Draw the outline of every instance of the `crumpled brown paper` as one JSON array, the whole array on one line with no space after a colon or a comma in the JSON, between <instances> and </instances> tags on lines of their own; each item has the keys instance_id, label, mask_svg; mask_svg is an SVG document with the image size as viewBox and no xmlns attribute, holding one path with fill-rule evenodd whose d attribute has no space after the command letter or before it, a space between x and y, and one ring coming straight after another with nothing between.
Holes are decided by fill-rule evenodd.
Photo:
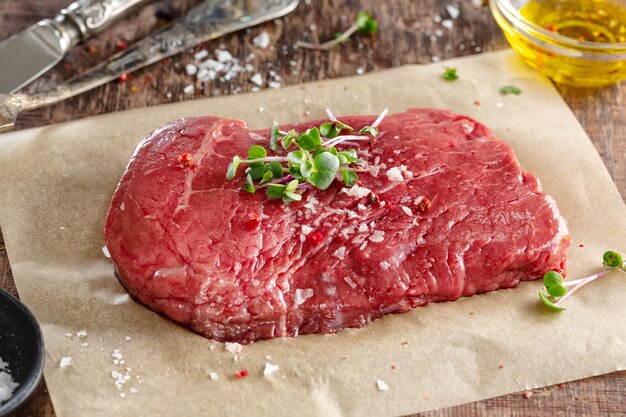
<instances>
[{"instance_id":1,"label":"crumpled brown paper","mask_svg":"<svg viewBox=\"0 0 626 417\"><path fill-rule=\"evenodd\" d=\"M512 51L504 51L444 63L459 70L460 79L450 83L439 78L445 65L409 66L372 74L252 94L180 103L104 115L0 136L0 221L19 294L41 322L47 347L45 376L57 416L200 416L204 415L345 416L403 415L619 370L626 369L626 278L617 271L583 289L568 301L569 309L557 315L538 308L538 282L522 284L519 288L418 308L407 314L388 316L358 330L346 330L336 335L313 335L255 343L234 354L131 301L114 276L112 262L102 254L102 226L110 198L137 142L153 128L178 117L207 114L244 119L251 128L268 127L274 119L284 122L324 117L324 108L331 107L335 114L375 114L388 106L393 113L414 106L445 108L469 115L487 124L514 148L524 168L538 175L568 221L573 238L568 267L571 277L597 272L604 249L626 250L626 207L592 144L550 83L523 65ZM521 87L521 96L501 96L497 90L506 84ZM272 375L262 375L266 362L280 366ZM73 358L69 367L60 368L59 360L66 355ZM388 391L377 390L378 378L390 386ZM250 375L240 380L233 375L244 368Z\"/></svg>"}]
</instances>

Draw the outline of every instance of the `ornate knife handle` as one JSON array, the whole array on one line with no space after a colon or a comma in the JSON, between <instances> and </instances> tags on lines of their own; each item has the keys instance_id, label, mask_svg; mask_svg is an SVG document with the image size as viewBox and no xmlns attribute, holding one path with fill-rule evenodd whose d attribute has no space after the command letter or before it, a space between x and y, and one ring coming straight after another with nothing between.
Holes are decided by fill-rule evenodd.
<instances>
[{"instance_id":1,"label":"ornate knife handle","mask_svg":"<svg viewBox=\"0 0 626 417\"><path fill-rule=\"evenodd\" d=\"M72 45L91 37L110 25L131 13L139 7L155 0L77 0L69 6L61 11L54 20L57 24L62 26L68 34Z\"/></svg>"}]
</instances>

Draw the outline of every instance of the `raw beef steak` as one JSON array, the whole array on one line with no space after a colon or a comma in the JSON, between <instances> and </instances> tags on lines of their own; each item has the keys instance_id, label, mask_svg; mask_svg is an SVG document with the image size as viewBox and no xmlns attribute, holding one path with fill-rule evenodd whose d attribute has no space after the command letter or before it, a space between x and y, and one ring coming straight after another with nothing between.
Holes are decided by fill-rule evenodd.
<instances>
[{"instance_id":1,"label":"raw beef steak","mask_svg":"<svg viewBox=\"0 0 626 417\"><path fill-rule=\"evenodd\" d=\"M537 279L549 270L564 271L569 240L568 231L553 199L542 192L537 178L521 168L511 148L477 121L445 110L413 109L386 117L379 126L380 133L374 145L360 145L358 154L379 170L378 174L361 174L361 187L346 188L337 180L328 190L308 189L302 201L288 204L266 198L264 191L251 194L241 191L241 179L226 181L225 172L234 155L245 156L251 144L268 145L269 130L250 132L242 121L208 117L178 120L158 129L140 143L114 195L106 221L104 237L122 283L142 303L205 336L220 341L252 342L256 340L307 333L334 333L346 327L360 327L385 314L402 312L432 302L456 300L460 297L516 286L521 280ZM339 119L357 129L372 123L375 116L352 116ZM191 153L193 161L187 167L179 162L180 154ZM291 125L301 131L320 122Z\"/></svg>"}]
</instances>

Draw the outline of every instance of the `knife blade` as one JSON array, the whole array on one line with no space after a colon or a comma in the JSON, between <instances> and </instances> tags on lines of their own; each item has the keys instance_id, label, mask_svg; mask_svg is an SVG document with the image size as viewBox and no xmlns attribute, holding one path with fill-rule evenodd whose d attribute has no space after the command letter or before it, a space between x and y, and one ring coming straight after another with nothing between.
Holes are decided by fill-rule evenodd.
<instances>
[{"instance_id":1,"label":"knife blade","mask_svg":"<svg viewBox=\"0 0 626 417\"><path fill-rule=\"evenodd\" d=\"M58 85L53 89L36 94L16 94L10 95L0 94L0 132L11 130L20 112L50 105L90 90L126 74L162 60L197 45L235 31L244 29L288 14L298 6L300 0L206 0L193 9L182 19L158 32L143 39L82 74Z\"/></svg>"},{"instance_id":2,"label":"knife blade","mask_svg":"<svg viewBox=\"0 0 626 417\"><path fill-rule=\"evenodd\" d=\"M78 0L63 10L53 19L45 19L10 37L0 43L0 94L13 93L40 76L58 63L72 46L98 33L111 24L137 9L141 5L155 0Z\"/></svg>"}]
</instances>

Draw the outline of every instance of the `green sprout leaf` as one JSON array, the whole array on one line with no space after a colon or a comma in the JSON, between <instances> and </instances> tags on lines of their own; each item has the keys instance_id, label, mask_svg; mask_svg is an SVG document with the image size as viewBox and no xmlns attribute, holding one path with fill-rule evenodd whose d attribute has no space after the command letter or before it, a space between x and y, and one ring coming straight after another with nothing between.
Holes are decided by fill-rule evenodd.
<instances>
[{"instance_id":1,"label":"green sprout leaf","mask_svg":"<svg viewBox=\"0 0 626 417\"><path fill-rule=\"evenodd\" d=\"M235 176L238 168L242 161L238 156L234 156L232 161L228 166L227 170L226 177L228 180L232 180Z\"/></svg>"},{"instance_id":2,"label":"green sprout leaf","mask_svg":"<svg viewBox=\"0 0 626 417\"><path fill-rule=\"evenodd\" d=\"M282 198L285 191L286 186L282 184L269 184L267 188L267 189L266 193L269 198L275 198L277 199Z\"/></svg>"},{"instance_id":3,"label":"green sprout leaf","mask_svg":"<svg viewBox=\"0 0 626 417\"><path fill-rule=\"evenodd\" d=\"M278 150L278 144L281 139L281 137L278 123L274 122L271 129L270 148L273 152Z\"/></svg>"},{"instance_id":4,"label":"green sprout leaf","mask_svg":"<svg viewBox=\"0 0 626 417\"><path fill-rule=\"evenodd\" d=\"M321 135L330 139L335 138L339 134L341 130L339 126L332 122L328 122L321 124L319 130Z\"/></svg>"},{"instance_id":5,"label":"green sprout leaf","mask_svg":"<svg viewBox=\"0 0 626 417\"><path fill-rule=\"evenodd\" d=\"M359 181L358 175L353 171L348 170L344 168L344 169L341 170L342 173L342 177L346 186L348 187L352 187L353 185Z\"/></svg>"},{"instance_id":6,"label":"green sprout leaf","mask_svg":"<svg viewBox=\"0 0 626 417\"><path fill-rule=\"evenodd\" d=\"M277 162L271 162L266 165L265 164L265 169L266 173L271 171L272 175L272 178L278 179L283 177L283 168L281 164Z\"/></svg>"},{"instance_id":7,"label":"green sprout leaf","mask_svg":"<svg viewBox=\"0 0 626 417\"><path fill-rule=\"evenodd\" d=\"M257 159L262 159L266 157L267 153L265 149L261 146L257 145L254 145L250 147L248 151L248 155L250 160Z\"/></svg>"},{"instance_id":8,"label":"green sprout leaf","mask_svg":"<svg viewBox=\"0 0 626 417\"><path fill-rule=\"evenodd\" d=\"M548 298L542 291L539 291L539 296L544 305L545 305L551 309L557 311L562 311L567 309L558 305L557 305L549 299Z\"/></svg>"},{"instance_id":9,"label":"green sprout leaf","mask_svg":"<svg viewBox=\"0 0 626 417\"><path fill-rule=\"evenodd\" d=\"M302 176L302 177L307 178L310 176L313 170L313 164L311 161L305 160L300 166L300 167L299 171Z\"/></svg>"},{"instance_id":10,"label":"green sprout leaf","mask_svg":"<svg viewBox=\"0 0 626 417\"><path fill-rule=\"evenodd\" d=\"M294 179L287 184L285 188L285 192L294 192L296 191L299 184L299 181L296 179Z\"/></svg>"},{"instance_id":11,"label":"green sprout leaf","mask_svg":"<svg viewBox=\"0 0 626 417\"><path fill-rule=\"evenodd\" d=\"M365 126L358 132L361 134L368 134L374 137L378 135L378 128L374 126Z\"/></svg>"},{"instance_id":12,"label":"green sprout leaf","mask_svg":"<svg viewBox=\"0 0 626 417\"><path fill-rule=\"evenodd\" d=\"M246 176L246 182L242 185L242 189L247 192L251 193L255 193L256 191L256 189L254 185L253 180L249 174L247 175Z\"/></svg>"},{"instance_id":13,"label":"green sprout leaf","mask_svg":"<svg viewBox=\"0 0 626 417\"><path fill-rule=\"evenodd\" d=\"M355 25L358 29L359 33L371 35L378 33L378 25L377 21L373 18L366 12L363 11L358 13L355 23Z\"/></svg>"},{"instance_id":14,"label":"green sprout leaf","mask_svg":"<svg viewBox=\"0 0 626 417\"><path fill-rule=\"evenodd\" d=\"M500 93L505 95L510 94L520 95L522 91L520 88L513 86L503 86L499 91Z\"/></svg>"},{"instance_id":15,"label":"green sprout leaf","mask_svg":"<svg viewBox=\"0 0 626 417\"><path fill-rule=\"evenodd\" d=\"M623 268L624 266L623 259L622 255L616 252L612 251L606 251L603 255L603 265L608 268Z\"/></svg>"},{"instance_id":16,"label":"green sprout leaf","mask_svg":"<svg viewBox=\"0 0 626 417\"><path fill-rule=\"evenodd\" d=\"M302 151L291 151L293 152L289 152L287 156L289 161L290 162L294 164L300 164L304 162L307 159L305 153Z\"/></svg>"},{"instance_id":17,"label":"green sprout leaf","mask_svg":"<svg viewBox=\"0 0 626 417\"><path fill-rule=\"evenodd\" d=\"M543 280L544 284L547 288L554 286L561 285L563 281L563 278L561 274L557 272L553 271L549 271L543 276Z\"/></svg>"},{"instance_id":18,"label":"green sprout leaf","mask_svg":"<svg viewBox=\"0 0 626 417\"><path fill-rule=\"evenodd\" d=\"M457 70L456 68L446 68L446 69L442 75L442 78L449 81L453 81L458 79Z\"/></svg>"},{"instance_id":19,"label":"green sprout leaf","mask_svg":"<svg viewBox=\"0 0 626 417\"><path fill-rule=\"evenodd\" d=\"M308 151L312 151L316 149L322 144L321 140L319 128L315 127L306 130L305 132L300 134L296 139L298 146L302 149Z\"/></svg>"},{"instance_id":20,"label":"green sprout leaf","mask_svg":"<svg viewBox=\"0 0 626 417\"><path fill-rule=\"evenodd\" d=\"M273 178L273 174L271 170L270 172L269 170L264 173L262 178L260 182L261 185L266 183Z\"/></svg>"},{"instance_id":21,"label":"green sprout leaf","mask_svg":"<svg viewBox=\"0 0 626 417\"><path fill-rule=\"evenodd\" d=\"M339 167L339 161L338 157L329 152L320 153L314 160L313 165L313 170L308 179L310 183L321 190L327 189L333 181Z\"/></svg>"},{"instance_id":22,"label":"green sprout leaf","mask_svg":"<svg viewBox=\"0 0 626 417\"><path fill-rule=\"evenodd\" d=\"M290 147L296 136L296 130L292 129L282 138L281 143L282 147L286 150Z\"/></svg>"},{"instance_id":23,"label":"green sprout leaf","mask_svg":"<svg viewBox=\"0 0 626 417\"><path fill-rule=\"evenodd\" d=\"M356 161L358 158L356 150L352 149L346 149L340 152L339 151L339 155L345 157L345 158L348 163L352 163Z\"/></svg>"},{"instance_id":24,"label":"green sprout leaf","mask_svg":"<svg viewBox=\"0 0 626 417\"><path fill-rule=\"evenodd\" d=\"M288 192L287 190L284 194L283 199L284 202L289 203L293 201L301 201L302 197L302 195L298 193L294 192Z\"/></svg>"},{"instance_id":25,"label":"green sprout leaf","mask_svg":"<svg viewBox=\"0 0 626 417\"><path fill-rule=\"evenodd\" d=\"M249 174L252 178L254 180L261 180L263 177L266 171L265 166L265 164L261 162L257 163L250 164L250 167L246 170L246 174Z\"/></svg>"}]
</instances>

